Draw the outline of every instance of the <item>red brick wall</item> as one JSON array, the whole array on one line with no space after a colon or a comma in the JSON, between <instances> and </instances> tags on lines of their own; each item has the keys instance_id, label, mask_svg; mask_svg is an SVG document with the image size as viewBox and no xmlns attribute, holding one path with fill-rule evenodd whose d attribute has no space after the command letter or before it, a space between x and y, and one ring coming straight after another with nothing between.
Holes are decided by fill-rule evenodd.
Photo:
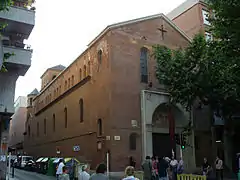
<instances>
[{"instance_id":1,"label":"red brick wall","mask_svg":"<svg viewBox=\"0 0 240 180\"><path fill-rule=\"evenodd\" d=\"M207 7L202 4L199 3L197 4L186 11L182 13L182 14L177 17L173 19L173 22L186 33L189 37L193 37L193 36L201 31L203 31L204 26L203 25L202 8L205 7Z\"/></svg>"},{"instance_id":2,"label":"red brick wall","mask_svg":"<svg viewBox=\"0 0 240 180\"><path fill-rule=\"evenodd\" d=\"M63 156L73 156L80 157L86 160L91 160L92 167L104 160L104 155L108 149L111 154L111 171L123 171L125 167L129 162L129 155L135 157L139 169L142 160L141 157L141 141L140 90L148 88L148 84L140 84L140 48L144 46L148 47L151 54L151 49L152 45L159 43L174 49L180 47L185 48L189 42L171 26L160 18L122 27L109 32L86 51L62 73L62 75L53 82L51 86L42 92L34 101L36 108L36 115L30 122L32 131L36 132L37 122L39 122L40 128L40 136L27 139L26 142L28 148L26 150L29 154L37 156L56 156L56 146L59 146ZM73 75L75 76L75 80L74 85L85 83L76 88L72 86L66 90L62 89L61 93L55 98L46 103L43 100L59 86L64 87L64 82ZM103 128L103 136L109 136L112 138L108 141L103 141L103 146L101 151L97 151L97 142L102 139L95 134L76 137L90 132L97 132L97 119L102 118ZM162 87L158 83L155 77L155 67L156 63L154 59L150 58L148 63L149 71L149 81L153 82L153 86L152 90L157 90ZM80 81L79 76L79 70L88 60L88 55L92 66L90 77L84 80ZM134 132L138 134L137 141L137 150L132 152L129 148L129 135ZM84 122L80 124L79 105L79 101L81 97L84 101ZM97 59L97 52L101 47L103 50L103 61L100 67ZM64 128L64 108L68 107L68 128ZM157 29L163 24L167 32L163 41L161 37L161 33ZM54 113L56 116L56 132L53 132L53 124L52 117ZM131 127L131 120L137 120L139 126L136 128ZM80 145L81 150L78 152L73 152L72 147L75 145ZM45 117L47 124L47 132L44 136L44 121ZM114 136L121 136L119 141L114 141ZM69 90L71 93L63 95ZM144 35L146 40L141 39ZM41 105L38 104L43 101Z\"/></svg>"}]
</instances>

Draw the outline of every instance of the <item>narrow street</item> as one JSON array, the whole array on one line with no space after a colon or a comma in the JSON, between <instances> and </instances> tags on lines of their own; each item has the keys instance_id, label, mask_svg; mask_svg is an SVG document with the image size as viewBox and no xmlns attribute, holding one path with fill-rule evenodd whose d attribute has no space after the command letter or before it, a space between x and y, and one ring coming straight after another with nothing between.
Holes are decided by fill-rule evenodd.
<instances>
[{"instance_id":1,"label":"narrow street","mask_svg":"<svg viewBox=\"0 0 240 180\"><path fill-rule=\"evenodd\" d=\"M55 180L56 178L51 176L47 176L42 174L39 174L34 172L24 171L26 170L15 169L15 178L14 176L13 180Z\"/></svg>"}]
</instances>

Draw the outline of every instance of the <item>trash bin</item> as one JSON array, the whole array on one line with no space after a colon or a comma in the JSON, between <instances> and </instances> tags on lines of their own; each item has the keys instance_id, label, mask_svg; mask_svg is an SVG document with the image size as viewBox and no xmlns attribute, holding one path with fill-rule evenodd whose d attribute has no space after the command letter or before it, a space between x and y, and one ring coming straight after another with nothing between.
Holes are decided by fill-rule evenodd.
<instances>
[{"instance_id":1,"label":"trash bin","mask_svg":"<svg viewBox=\"0 0 240 180\"><path fill-rule=\"evenodd\" d=\"M70 179L73 180L76 176L76 169L78 164L80 164L80 162L75 158L65 158L64 160L66 168L67 166L69 177L70 175Z\"/></svg>"},{"instance_id":2,"label":"trash bin","mask_svg":"<svg viewBox=\"0 0 240 180\"><path fill-rule=\"evenodd\" d=\"M45 158L42 157L38 159L37 160L35 166L35 171L39 173L41 172L41 161Z\"/></svg>"},{"instance_id":3,"label":"trash bin","mask_svg":"<svg viewBox=\"0 0 240 180\"><path fill-rule=\"evenodd\" d=\"M41 172L39 173L46 174L47 172L48 166L48 162L50 158L44 158L40 163L41 168Z\"/></svg>"},{"instance_id":4,"label":"trash bin","mask_svg":"<svg viewBox=\"0 0 240 180\"><path fill-rule=\"evenodd\" d=\"M57 159L55 158L50 158L48 162L48 166L47 173L48 176L55 176L56 170L56 169L53 162Z\"/></svg>"}]
</instances>

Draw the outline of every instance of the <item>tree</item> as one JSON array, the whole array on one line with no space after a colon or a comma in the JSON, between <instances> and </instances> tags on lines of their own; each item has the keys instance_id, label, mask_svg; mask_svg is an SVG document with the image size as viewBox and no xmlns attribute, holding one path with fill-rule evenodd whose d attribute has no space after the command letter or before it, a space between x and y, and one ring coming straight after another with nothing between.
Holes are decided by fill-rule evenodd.
<instances>
[{"instance_id":1,"label":"tree","mask_svg":"<svg viewBox=\"0 0 240 180\"><path fill-rule=\"evenodd\" d=\"M153 54L157 62L156 73L158 80L166 85L167 89L171 95L171 101L174 103L180 103L185 106L188 111L197 98L202 104L209 105L212 111L222 112L224 116L228 118L237 111L240 103L240 22L240 0L217 0L208 0L209 8L214 11L214 16L209 18L212 25L210 31L215 37L213 41L206 41L204 35L200 34L195 36L192 41L186 49L172 50L166 47L158 45L153 47Z\"/></svg>"},{"instance_id":2,"label":"tree","mask_svg":"<svg viewBox=\"0 0 240 180\"><path fill-rule=\"evenodd\" d=\"M0 0L0 11L8 11L10 6L14 3L13 2L12 0ZM7 71L6 67L4 63L10 56L15 55L12 53L4 53L3 57L3 61L2 59L3 63L1 67L0 65L0 72L5 72ZM5 27L6 29L7 24L5 23L0 23L0 31L2 31Z\"/></svg>"}]
</instances>

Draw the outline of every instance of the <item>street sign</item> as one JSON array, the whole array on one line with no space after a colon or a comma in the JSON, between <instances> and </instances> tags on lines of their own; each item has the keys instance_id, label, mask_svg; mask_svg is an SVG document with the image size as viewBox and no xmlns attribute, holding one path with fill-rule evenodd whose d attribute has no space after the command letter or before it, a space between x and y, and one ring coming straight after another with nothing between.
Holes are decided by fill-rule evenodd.
<instances>
[{"instance_id":1,"label":"street sign","mask_svg":"<svg viewBox=\"0 0 240 180\"><path fill-rule=\"evenodd\" d=\"M76 152L80 151L80 146L78 144L77 146L73 146L73 151Z\"/></svg>"}]
</instances>

